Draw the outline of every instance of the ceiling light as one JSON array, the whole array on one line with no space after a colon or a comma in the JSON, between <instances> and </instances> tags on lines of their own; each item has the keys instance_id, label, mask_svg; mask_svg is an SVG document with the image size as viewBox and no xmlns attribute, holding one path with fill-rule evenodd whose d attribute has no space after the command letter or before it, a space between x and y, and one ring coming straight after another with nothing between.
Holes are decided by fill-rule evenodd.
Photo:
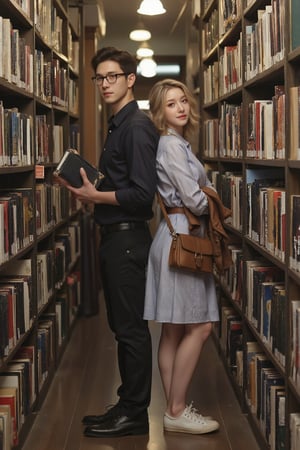
<instances>
[{"instance_id":1,"label":"ceiling light","mask_svg":"<svg viewBox=\"0 0 300 450\"><path fill-rule=\"evenodd\" d=\"M160 0L143 0L138 10L136 11L140 14L145 15L157 15L162 14L166 12L166 10L163 6Z\"/></svg>"},{"instance_id":2,"label":"ceiling light","mask_svg":"<svg viewBox=\"0 0 300 450\"><path fill-rule=\"evenodd\" d=\"M150 31L145 28L144 24L140 21L137 25L135 29L130 32L129 36L131 40L138 41L146 41L150 39L151 38L151 34Z\"/></svg>"},{"instance_id":3,"label":"ceiling light","mask_svg":"<svg viewBox=\"0 0 300 450\"><path fill-rule=\"evenodd\" d=\"M139 71L142 76L150 78L155 76L156 74L156 69L157 65L155 61L150 57L148 58L144 58L140 61L139 66Z\"/></svg>"},{"instance_id":4,"label":"ceiling light","mask_svg":"<svg viewBox=\"0 0 300 450\"><path fill-rule=\"evenodd\" d=\"M137 50L136 55L138 59L144 58L147 57L152 57L154 53L154 52L149 46L147 42L142 42L142 43L138 49Z\"/></svg>"},{"instance_id":5,"label":"ceiling light","mask_svg":"<svg viewBox=\"0 0 300 450\"><path fill-rule=\"evenodd\" d=\"M176 76L180 75L181 69L179 64L157 64L156 69L156 75L159 76ZM141 70L139 66L138 65L137 71L138 75L141 75Z\"/></svg>"}]
</instances>

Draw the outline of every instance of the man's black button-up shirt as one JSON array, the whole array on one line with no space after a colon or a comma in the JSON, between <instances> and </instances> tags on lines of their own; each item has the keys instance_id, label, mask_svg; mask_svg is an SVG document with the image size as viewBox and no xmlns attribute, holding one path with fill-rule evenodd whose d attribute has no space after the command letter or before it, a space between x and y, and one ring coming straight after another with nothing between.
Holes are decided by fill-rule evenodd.
<instances>
[{"instance_id":1,"label":"man's black button-up shirt","mask_svg":"<svg viewBox=\"0 0 300 450\"><path fill-rule=\"evenodd\" d=\"M110 119L108 134L100 159L99 167L105 177L99 190L104 191L115 191L119 206L102 204L95 204L95 220L99 225L133 221L143 221L151 219L153 215L152 206L157 184L156 167L156 154L159 137L158 133L149 117L139 109L136 101L131 101Z\"/></svg>"}]
</instances>

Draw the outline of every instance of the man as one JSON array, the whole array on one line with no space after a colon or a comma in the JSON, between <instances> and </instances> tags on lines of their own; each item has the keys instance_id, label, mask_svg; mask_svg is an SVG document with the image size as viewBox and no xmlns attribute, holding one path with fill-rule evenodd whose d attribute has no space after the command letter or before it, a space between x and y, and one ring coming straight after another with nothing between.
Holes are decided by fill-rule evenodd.
<instances>
[{"instance_id":1,"label":"man","mask_svg":"<svg viewBox=\"0 0 300 450\"><path fill-rule=\"evenodd\" d=\"M121 384L118 390L119 402L103 415L84 416L85 436L101 437L146 434L149 430L147 409L150 401L152 366L151 339L147 323L143 318L146 267L151 238L147 222L152 216L152 204L156 188L156 173L155 166L156 152L159 136L151 121L145 113L139 110L132 91L136 80L136 59L128 53L111 47L100 49L92 59L92 64L95 74L93 78L104 100L111 108L112 116L109 121L108 135L100 159L99 168L105 177L98 191L89 182L83 169L80 170L84 185L78 189L67 186L81 201L95 203L94 216L101 229L100 260L103 287L109 325L115 336L118 348L118 361L121 380Z\"/></svg>"}]
</instances>

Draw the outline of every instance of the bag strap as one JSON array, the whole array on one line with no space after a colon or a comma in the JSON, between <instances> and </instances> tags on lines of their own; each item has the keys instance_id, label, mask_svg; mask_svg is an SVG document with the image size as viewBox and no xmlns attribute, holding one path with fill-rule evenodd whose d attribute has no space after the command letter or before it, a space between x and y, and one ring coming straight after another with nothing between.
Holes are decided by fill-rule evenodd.
<instances>
[{"instance_id":1,"label":"bag strap","mask_svg":"<svg viewBox=\"0 0 300 450\"><path fill-rule=\"evenodd\" d=\"M162 211L163 215L165 219L169 229L172 236L175 236L176 234L176 233L173 227L168 215L164 204L161 197L160 193L157 190L157 196L158 202Z\"/></svg>"}]
</instances>

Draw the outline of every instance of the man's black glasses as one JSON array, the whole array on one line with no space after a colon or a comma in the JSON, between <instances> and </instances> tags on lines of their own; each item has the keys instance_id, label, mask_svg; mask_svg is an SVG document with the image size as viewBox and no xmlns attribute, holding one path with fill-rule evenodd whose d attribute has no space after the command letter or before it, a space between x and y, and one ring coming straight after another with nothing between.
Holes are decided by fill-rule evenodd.
<instances>
[{"instance_id":1,"label":"man's black glasses","mask_svg":"<svg viewBox=\"0 0 300 450\"><path fill-rule=\"evenodd\" d=\"M109 74L105 76L97 75L93 76L92 79L97 85L102 86L105 79L109 84L115 84L119 76L126 76L129 74L127 73L117 73L115 74Z\"/></svg>"}]
</instances>

